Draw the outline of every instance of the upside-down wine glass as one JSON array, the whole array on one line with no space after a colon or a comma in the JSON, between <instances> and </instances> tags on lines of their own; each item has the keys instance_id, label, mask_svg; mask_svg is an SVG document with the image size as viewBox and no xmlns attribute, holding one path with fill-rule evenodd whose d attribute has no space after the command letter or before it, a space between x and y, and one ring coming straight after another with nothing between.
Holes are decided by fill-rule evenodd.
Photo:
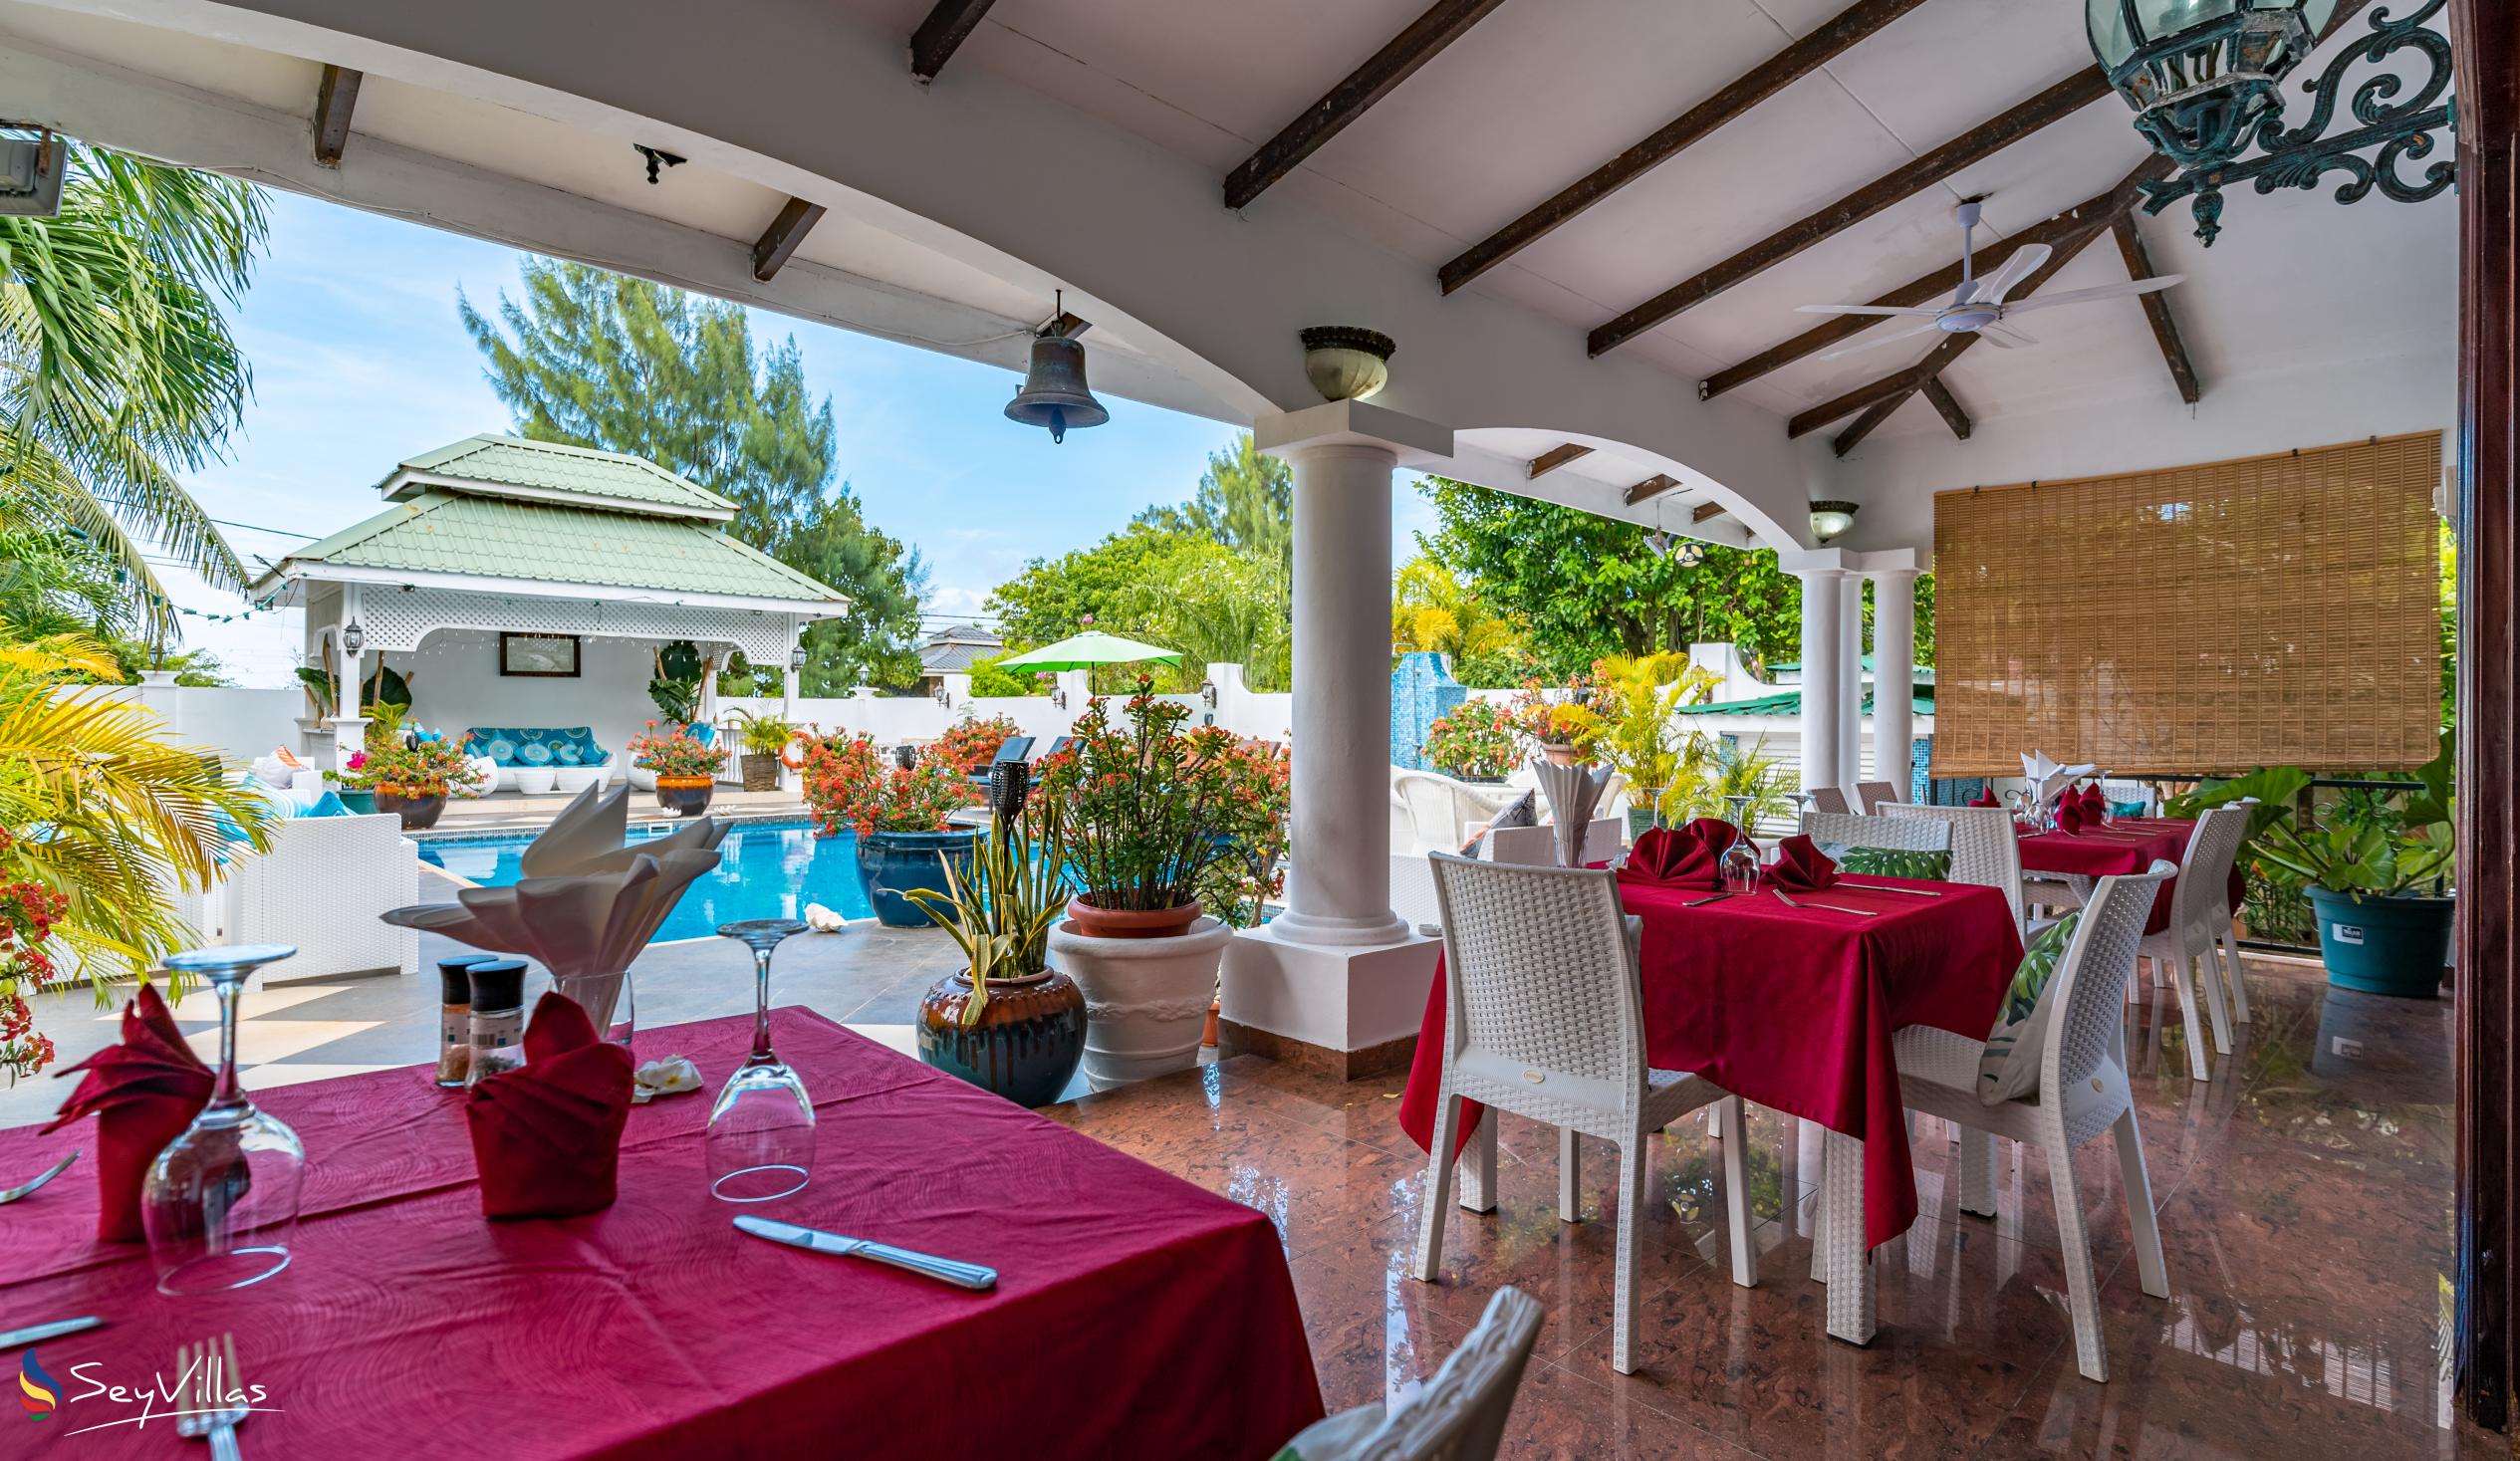
<instances>
[{"instance_id":1,"label":"upside-down wine glass","mask_svg":"<svg viewBox=\"0 0 2520 1461\"><path fill-rule=\"evenodd\" d=\"M713 1196L732 1202L760 1202L791 1195L809 1182L815 1155L816 1115L800 1077L773 1054L768 1024L769 978L773 949L784 940L807 929L802 921L772 918L729 922L717 928L720 935L744 943L753 953L757 989L755 1034L750 1056L728 1079L713 1104L705 1139Z\"/></svg>"},{"instance_id":2,"label":"upside-down wine glass","mask_svg":"<svg viewBox=\"0 0 2520 1461\"><path fill-rule=\"evenodd\" d=\"M1761 876L1758 855L1751 841L1748 823L1748 810L1752 797L1734 794L1726 797L1732 812L1732 822L1737 835L1727 848L1720 860L1724 891L1739 894L1756 894Z\"/></svg>"},{"instance_id":3,"label":"upside-down wine glass","mask_svg":"<svg viewBox=\"0 0 2520 1461\"><path fill-rule=\"evenodd\" d=\"M169 971L202 975L215 991L220 1009L220 1061L211 1097L185 1130L155 1156L142 1186L142 1218L160 1293L179 1297L243 1288L275 1275L290 1263L289 1243L299 1211L306 1152L290 1126L256 1107L241 1091L237 1070L237 996L254 969L295 955L294 945L228 945L180 952L163 961Z\"/></svg>"}]
</instances>

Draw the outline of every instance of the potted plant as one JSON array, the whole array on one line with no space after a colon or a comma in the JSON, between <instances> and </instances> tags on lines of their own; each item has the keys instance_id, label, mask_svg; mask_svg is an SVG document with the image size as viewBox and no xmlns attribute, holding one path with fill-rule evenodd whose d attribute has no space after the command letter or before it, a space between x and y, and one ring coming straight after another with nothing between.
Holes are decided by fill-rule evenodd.
<instances>
[{"instance_id":1,"label":"potted plant","mask_svg":"<svg viewBox=\"0 0 2520 1461\"><path fill-rule=\"evenodd\" d=\"M1076 980L1095 1013L1083 1065L1096 1090L1192 1066L1230 930L1222 919L1204 914L1200 895L1217 886L1217 866L1233 856L1260 799L1244 782L1231 733L1209 726L1183 733L1188 706L1154 697L1150 678L1142 676L1125 707L1127 727L1114 726L1108 699L1097 698L1072 728L1073 744L1043 765L1044 794L1065 802L1068 863L1078 890L1050 935L1051 962Z\"/></svg>"},{"instance_id":2,"label":"potted plant","mask_svg":"<svg viewBox=\"0 0 2520 1461\"><path fill-rule=\"evenodd\" d=\"M1691 665L1684 654L1663 653L1632 658L1623 656L1596 662L1593 695L1586 702L1555 707L1553 724L1566 728L1580 756L1599 758L1623 776L1628 788L1630 834L1634 838L1662 820L1665 812L1705 777L1713 762L1709 738L1676 725L1673 718L1682 703L1701 696L1718 681L1708 672Z\"/></svg>"},{"instance_id":3,"label":"potted plant","mask_svg":"<svg viewBox=\"0 0 2520 1461\"><path fill-rule=\"evenodd\" d=\"M987 720L965 719L946 730L934 745L937 753L967 775L985 775L1004 742L1021 732L1018 723L1011 718L1001 715Z\"/></svg>"},{"instance_id":4,"label":"potted plant","mask_svg":"<svg viewBox=\"0 0 2520 1461\"><path fill-rule=\"evenodd\" d=\"M371 750L359 775L374 794L376 812L398 814L404 831L426 830L434 825L442 813L454 782L468 772L459 748L442 739L421 740L413 737L400 744Z\"/></svg>"},{"instance_id":5,"label":"potted plant","mask_svg":"<svg viewBox=\"0 0 2520 1461\"><path fill-rule=\"evenodd\" d=\"M2322 956L2331 985L2362 992L2411 998L2433 998L2447 964L2455 900L2443 890L2454 863L2447 746L2441 759L2419 772L2408 796L2397 800L2370 790L2349 791L2316 825L2304 826L2299 819L2271 821L2257 838L2256 857L2307 879L2306 893L2316 914Z\"/></svg>"},{"instance_id":6,"label":"potted plant","mask_svg":"<svg viewBox=\"0 0 2520 1461\"><path fill-rule=\"evenodd\" d=\"M1581 755L1578 740L1587 722L1583 702L1589 686L1580 678L1571 687L1573 698L1553 701L1539 679L1527 680L1510 705L1511 720L1516 732L1531 742L1553 765L1574 766Z\"/></svg>"},{"instance_id":7,"label":"potted plant","mask_svg":"<svg viewBox=\"0 0 2520 1461\"><path fill-rule=\"evenodd\" d=\"M797 728L786 719L739 708L731 712L742 724L741 739L742 748L741 767L742 787L747 793L776 790L782 763L782 754L797 734Z\"/></svg>"},{"instance_id":8,"label":"potted plant","mask_svg":"<svg viewBox=\"0 0 2520 1461\"><path fill-rule=\"evenodd\" d=\"M649 720L645 733L631 738L628 748L635 765L654 774L656 795L660 808L684 819L702 814L712 799L716 774L728 757L723 747L702 744L686 727L677 726L659 730L657 721Z\"/></svg>"},{"instance_id":9,"label":"potted plant","mask_svg":"<svg viewBox=\"0 0 2520 1461\"><path fill-rule=\"evenodd\" d=\"M1468 699L1431 723L1422 751L1427 761L1442 773L1462 781L1488 784L1501 783L1518 765L1518 734L1511 714L1502 706L1480 699Z\"/></svg>"},{"instance_id":10,"label":"potted plant","mask_svg":"<svg viewBox=\"0 0 2520 1461\"><path fill-rule=\"evenodd\" d=\"M822 837L855 834L858 879L880 922L888 927L927 927L932 919L904 895L910 889L948 890L947 863L967 872L972 852L973 833L948 828L950 814L977 800L964 773L931 750L900 766L880 755L871 737L863 734L819 737L808 742L805 767L805 800Z\"/></svg>"},{"instance_id":11,"label":"potted plant","mask_svg":"<svg viewBox=\"0 0 2520 1461\"><path fill-rule=\"evenodd\" d=\"M944 863L945 889L909 888L903 895L947 931L966 956L966 968L936 981L921 1000L915 1043L921 1061L1025 1106L1048 1105L1064 1093L1085 1051L1088 1022L1085 997L1073 980L1048 966L1047 936L1067 897L1062 806L1055 798L1034 799L1027 807L1020 778L1003 783L1004 795L964 873Z\"/></svg>"}]
</instances>

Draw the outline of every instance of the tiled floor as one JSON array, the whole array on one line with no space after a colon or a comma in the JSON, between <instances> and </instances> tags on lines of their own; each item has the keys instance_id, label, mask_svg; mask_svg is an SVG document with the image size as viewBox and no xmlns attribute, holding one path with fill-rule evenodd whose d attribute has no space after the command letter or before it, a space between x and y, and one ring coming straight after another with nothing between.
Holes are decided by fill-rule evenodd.
<instances>
[{"instance_id":1,"label":"tiled floor","mask_svg":"<svg viewBox=\"0 0 2520 1461\"><path fill-rule=\"evenodd\" d=\"M1550 1315L1513 1415L1506 1454L1531 1457L1831 1458L2260 1458L2368 1461L2505 1455L2502 1445L2454 1426L2442 1370L2451 1151L2448 1006L2327 992L2313 968L2264 962L2251 970L2255 1022L2215 1082L2188 1082L2174 1003L2165 992L2129 1007L2145 1142L2173 1296L2145 1299L2138 1285L2114 1162L2103 1141L2081 1165L2081 1196L2095 1235L2111 1379L2096 1385L2076 1372L2045 1160L2006 1158L1996 1221L1958 1216L1954 1154L1940 1125L1926 1121L1915 1146L1923 1217L1908 1237L1879 1254L1882 1334L1862 1350L1823 1337L1823 1291L1807 1278L1814 1150L1775 1112L1756 1112L1750 1133L1760 1286L1744 1291L1727 1281L1718 1154L1694 1125L1657 1148L1642 1301L1641 1371L1625 1377L1609 1368L1613 1227L1603 1216L1617 1161L1609 1146L1586 1142L1583 1222L1558 1221L1554 1131L1511 1119L1503 1126L1499 1211L1451 1215L1439 1284L1407 1278L1424 1158L1395 1127L1397 1080L1344 1085L1250 1058L1052 1108L1054 1117L1272 1215L1284 1237L1328 1403L1353 1406L1433 1371L1503 1282L1541 1298Z\"/></svg>"}]
</instances>

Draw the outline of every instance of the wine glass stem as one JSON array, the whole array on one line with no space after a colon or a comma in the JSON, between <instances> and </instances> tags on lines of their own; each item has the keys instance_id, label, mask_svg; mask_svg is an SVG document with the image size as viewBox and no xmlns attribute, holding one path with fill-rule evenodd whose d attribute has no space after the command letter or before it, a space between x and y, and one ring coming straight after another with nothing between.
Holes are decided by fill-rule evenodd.
<instances>
[{"instance_id":1,"label":"wine glass stem","mask_svg":"<svg viewBox=\"0 0 2520 1461\"><path fill-rule=\"evenodd\" d=\"M768 1019L769 981L772 950L766 947L754 949L757 988L756 1023L752 1052L747 1063L753 1065L770 1064L776 1062L771 1047Z\"/></svg>"},{"instance_id":2,"label":"wine glass stem","mask_svg":"<svg viewBox=\"0 0 2520 1461\"><path fill-rule=\"evenodd\" d=\"M213 979L213 988L220 1007L220 1065L210 1102L212 1107L230 1107L245 1104L245 1098L238 1081L237 1062L237 985L235 981Z\"/></svg>"}]
</instances>

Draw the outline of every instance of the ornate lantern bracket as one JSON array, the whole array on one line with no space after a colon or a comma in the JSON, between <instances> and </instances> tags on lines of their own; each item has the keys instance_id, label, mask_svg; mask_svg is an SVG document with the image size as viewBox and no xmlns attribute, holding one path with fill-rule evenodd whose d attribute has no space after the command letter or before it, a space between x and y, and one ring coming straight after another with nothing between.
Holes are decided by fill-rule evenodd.
<instances>
[{"instance_id":1,"label":"ornate lantern bracket","mask_svg":"<svg viewBox=\"0 0 2520 1461\"><path fill-rule=\"evenodd\" d=\"M2410 179L2401 169L2433 153L2441 130L2454 125L2454 100L2447 95L2453 72L2448 40L2426 26L2447 0L2429 0L2403 19L2394 21L2386 7L2373 11L2371 32L2336 57L2317 78L2302 85L2315 102L2301 126L2287 128L2280 110L2267 113L2234 134L2224 160L2203 159L2173 177L2142 183L2144 213L2157 214L2181 198L2190 198L2196 236L2209 248L2219 233L2224 188L2247 180L2262 195L2284 186L2313 190L2331 170L2347 174L2334 195L2339 203L2355 203L2375 190L2394 201L2418 202L2446 190L2455 179L2455 163L2444 156ZM2412 50L2431 68L2411 95L2397 101L2407 79L2393 69L2368 76L2355 87L2348 104L2355 128L2328 136L2349 72L2358 65L2379 66L2399 50ZM2370 158L2359 154L2372 146L2380 150ZM2257 155L2240 156L2254 142Z\"/></svg>"}]
</instances>

